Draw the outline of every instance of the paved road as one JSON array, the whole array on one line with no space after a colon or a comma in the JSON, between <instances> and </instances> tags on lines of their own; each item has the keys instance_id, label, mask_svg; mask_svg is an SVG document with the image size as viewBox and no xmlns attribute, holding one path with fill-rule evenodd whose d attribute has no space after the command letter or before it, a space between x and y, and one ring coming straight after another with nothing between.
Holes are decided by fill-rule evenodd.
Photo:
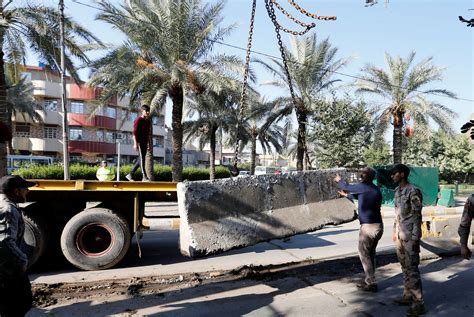
<instances>
[{"instance_id":1,"label":"paved road","mask_svg":"<svg viewBox=\"0 0 474 317\"><path fill-rule=\"evenodd\" d=\"M95 316L206 316L222 315L237 316L379 316L400 316L404 310L391 304L391 300L402 292L400 269L393 259L393 245L390 238L394 219L389 217L384 219L386 232L379 244L378 251L382 258L391 257L391 261L382 261L385 265L378 270L380 293L374 294L361 293L356 290L353 281L362 278L360 265L356 257L358 229L358 221L336 226L328 226L321 230L296 236L286 240L276 240L206 258L192 259L179 255L177 230L163 229L146 233L140 244L143 258L138 258L138 247L135 241L125 260L116 268L103 271L83 272L70 267L64 268L59 271L38 272L29 276L34 283L47 283L51 284L96 281L98 286L104 280L155 276L157 280L162 276L210 272L225 272L247 266L252 267L289 264L297 262L309 263L297 270L289 269L273 276L233 281L212 281L194 288L185 287L181 290L137 295L118 295L77 300L73 296L65 302L39 309L33 309L27 316L81 316L85 313ZM471 262L453 258L425 261L422 269L428 306L430 310L429 316L474 316L473 295L474 270ZM426 242L422 251L425 258L433 257L433 248ZM324 268L307 260L325 260L329 265Z\"/></svg>"}]
</instances>

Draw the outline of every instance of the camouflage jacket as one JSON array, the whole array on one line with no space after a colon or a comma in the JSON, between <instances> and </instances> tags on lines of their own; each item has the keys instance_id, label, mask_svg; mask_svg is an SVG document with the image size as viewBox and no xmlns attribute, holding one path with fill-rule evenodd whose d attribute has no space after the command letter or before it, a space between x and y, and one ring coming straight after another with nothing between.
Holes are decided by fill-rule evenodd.
<instances>
[{"instance_id":1,"label":"camouflage jacket","mask_svg":"<svg viewBox=\"0 0 474 317\"><path fill-rule=\"evenodd\" d=\"M471 225L472 220L474 216L474 194L471 194L471 195L467 200L464 206L463 214L462 215L460 224L458 229L458 233L460 237L460 241L462 245L466 245L467 243Z\"/></svg>"},{"instance_id":2,"label":"camouflage jacket","mask_svg":"<svg viewBox=\"0 0 474 317\"><path fill-rule=\"evenodd\" d=\"M422 192L412 184L409 184L403 188L397 187L395 190L395 195L394 199L395 203L395 216L394 229L398 238L405 241L410 240L418 240L421 238L422 206Z\"/></svg>"},{"instance_id":3,"label":"camouflage jacket","mask_svg":"<svg viewBox=\"0 0 474 317\"><path fill-rule=\"evenodd\" d=\"M5 195L0 193L0 279L10 278L19 274L27 264L27 256L21 249L24 234L25 226L20 209Z\"/></svg>"}]
</instances>

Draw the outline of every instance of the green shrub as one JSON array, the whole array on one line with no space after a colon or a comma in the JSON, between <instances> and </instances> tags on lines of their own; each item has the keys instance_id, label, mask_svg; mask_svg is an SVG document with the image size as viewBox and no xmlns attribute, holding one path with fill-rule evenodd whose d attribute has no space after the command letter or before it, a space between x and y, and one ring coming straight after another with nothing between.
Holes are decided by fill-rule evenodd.
<instances>
[{"instance_id":1,"label":"green shrub","mask_svg":"<svg viewBox=\"0 0 474 317\"><path fill-rule=\"evenodd\" d=\"M13 174L22 176L23 178L30 179L53 179L60 180L64 179L63 166L61 165L32 165L27 167L21 168L14 171ZM93 166L82 164L71 164L70 169L70 178L73 180L79 179L92 180L96 180L96 173L99 166ZM209 180L209 168L184 167L183 172L183 179L188 181L203 180ZM172 170L171 166L155 165L154 166L154 173L155 181L172 181ZM230 173L226 167L220 166L216 166L216 178L226 178L230 177ZM126 180L125 176L132 171L132 165L130 164L120 166L120 180L122 181ZM136 180L141 180L142 176L139 168L132 177ZM112 168L115 175L116 173L115 168Z\"/></svg>"}]
</instances>

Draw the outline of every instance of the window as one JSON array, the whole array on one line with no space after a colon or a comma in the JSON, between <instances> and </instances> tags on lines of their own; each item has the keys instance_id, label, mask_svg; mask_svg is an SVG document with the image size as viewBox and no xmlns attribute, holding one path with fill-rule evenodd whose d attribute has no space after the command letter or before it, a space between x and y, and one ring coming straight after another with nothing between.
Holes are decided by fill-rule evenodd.
<instances>
[{"instance_id":1,"label":"window","mask_svg":"<svg viewBox=\"0 0 474 317\"><path fill-rule=\"evenodd\" d=\"M105 134L105 142L110 143L114 143L114 133L112 132L107 131Z\"/></svg>"},{"instance_id":2,"label":"window","mask_svg":"<svg viewBox=\"0 0 474 317\"><path fill-rule=\"evenodd\" d=\"M57 112L58 110L58 101L56 100L51 100L45 99L43 102L43 104L45 111L52 111Z\"/></svg>"},{"instance_id":3,"label":"window","mask_svg":"<svg viewBox=\"0 0 474 317\"><path fill-rule=\"evenodd\" d=\"M30 126L31 125L18 123L15 127L15 136L18 137L30 137Z\"/></svg>"},{"instance_id":4,"label":"window","mask_svg":"<svg viewBox=\"0 0 474 317\"><path fill-rule=\"evenodd\" d=\"M159 123L159 118L155 116L153 117L152 118L152 124L154 125L158 125Z\"/></svg>"},{"instance_id":5,"label":"window","mask_svg":"<svg viewBox=\"0 0 474 317\"><path fill-rule=\"evenodd\" d=\"M129 120L131 121L135 121L137 119L138 115L137 113L133 112L132 111L129 115Z\"/></svg>"},{"instance_id":6,"label":"window","mask_svg":"<svg viewBox=\"0 0 474 317\"><path fill-rule=\"evenodd\" d=\"M104 131L102 130L97 130L96 135L96 140L100 142L104 141Z\"/></svg>"},{"instance_id":7,"label":"window","mask_svg":"<svg viewBox=\"0 0 474 317\"><path fill-rule=\"evenodd\" d=\"M27 81L31 81L32 79L32 74L29 72L23 72L21 76L21 77L26 79Z\"/></svg>"},{"instance_id":8,"label":"window","mask_svg":"<svg viewBox=\"0 0 474 317\"><path fill-rule=\"evenodd\" d=\"M106 109L106 116L113 118L116 118L116 108L108 106Z\"/></svg>"},{"instance_id":9,"label":"window","mask_svg":"<svg viewBox=\"0 0 474 317\"><path fill-rule=\"evenodd\" d=\"M44 138L47 139L57 139L58 135L57 131L57 127L51 127L45 126L44 129Z\"/></svg>"},{"instance_id":10,"label":"window","mask_svg":"<svg viewBox=\"0 0 474 317\"><path fill-rule=\"evenodd\" d=\"M126 120L127 118L127 111L125 109L121 109L120 112L121 116L121 120Z\"/></svg>"},{"instance_id":11,"label":"window","mask_svg":"<svg viewBox=\"0 0 474 317\"><path fill-rule=\"evenodd\" d=\"M81 114L84 113L84 103L82 102L71 102L71 113L77 113Z\"/></svg>"},{"instance_id":12,"label":"window","mask_svg":"<svg viewBox=\"0 0 474 317\"><path fill-rule=\"evenodd\" d=\"M70 140L82 140L83 138L83 133L82 128L70 128Z\"/></svg>"}]
</instances>

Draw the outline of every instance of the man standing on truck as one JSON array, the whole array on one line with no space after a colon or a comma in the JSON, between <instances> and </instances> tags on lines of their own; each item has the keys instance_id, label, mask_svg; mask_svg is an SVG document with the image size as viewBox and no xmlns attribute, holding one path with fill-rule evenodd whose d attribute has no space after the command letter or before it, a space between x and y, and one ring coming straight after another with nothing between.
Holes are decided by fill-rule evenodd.
<instances>
[{"instance_id":1,"label":"man standing on truck","mask_svg":"<svg viewBox=\"0 0 474 317\"><path fill-rule=\"evenodd\" d=\"M366 167L360 173L361 182L357 184L349 184L338 175L333 179L338 183L338 187L343 191L338 191L342 196L358 200L358 213L360 224L358 249L360 258L365 274L365 280L357 284L358 288L364 291L373 292L377 292L378 288L375 279L375 267L376 247L383 234L383 224L381 214L382 195L380 189L373 182L377 173L373 168Z\"/></svg>"},{"instance_id":2,"label":"man standing on truck","mask_svg":"<svg viewBox=\"0 0 474 317\"><path fill-rule=\"evenodd\" d=\"M138 151L139 155L136 159L132 168L131 172L125 176L129 181L133 181L133 175L140 165L142 176L142 181L149 181L150 177L146 175L145 166L145 158L149 141L151 130L150 111L150 107L147 105L141 105L141 113L139 117L134 121L133 132L133 146L134 150Z\"/></svg>"},{"instance_id":3,"label":"man standing on truck","mask_svg":"<svg viewBox=\"0 0 474 317\"><path fill-rule=\"evenodd\" d=\"M28 188L34 186L35 183L27 181L19 176L5 176L0 179L0 316L23 316L29 311L32 306L32 298L31 285L27 274L26 273L28 260L26 254L22 251L21 247L24 242L24 237L25 225L22 216L22 212L16 204L26 202L26 196L28 192Z\"/></svg>"},{"instance_id":4,"label":"man standing on truck","mask_svg":"<svg viewBox=\"0 0 474 317\"><path fill-rule=\"evenodd\" d=\"M402 269L404 280L404 290L402 298L394 301L396 304L410 306L407 312L407 316L418 316L425 313L425 309L422 288L422 283L419 269L420 255L421 224L422 222L422 194L420 190L408 181L410 170L406 165L400 164L396 164L391 172L391 178L398 186L395 190L394 198L395 212L394 230L392 238L396 245L396 249L397 257Z\"/></svg>"}]
</instances>

